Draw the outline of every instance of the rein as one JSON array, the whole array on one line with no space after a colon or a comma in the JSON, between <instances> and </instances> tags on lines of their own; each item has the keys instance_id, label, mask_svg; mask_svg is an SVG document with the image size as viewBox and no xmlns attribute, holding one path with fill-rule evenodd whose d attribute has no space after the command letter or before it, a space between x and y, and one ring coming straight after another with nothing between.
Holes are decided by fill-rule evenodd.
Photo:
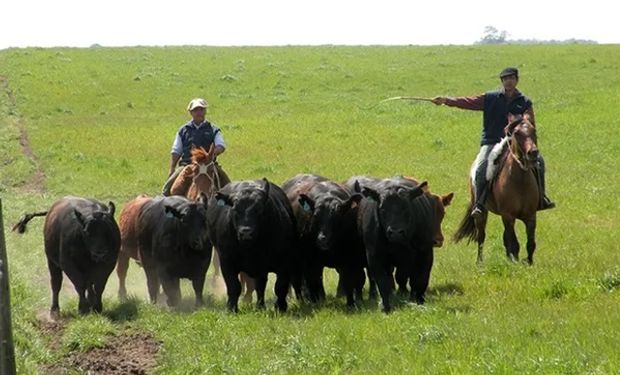
<instances>
[{"instance_id":1,"label":"rein","mask_svg":"<svg viewBox=\"0 0 620 375\"><path fill-rule=\"evenodd\" d=\"M527 171L528 169L523 163L520 159L518 155L513 151L512 146L513 140L512 139L513 136L511 136L511 140L509 146L508 145L508 150L510 155L515 161L523 171ZM519 147L518 142L516 142L516 140L513 141L517 144L517 147Z\"/></svg>"}]
</instances>

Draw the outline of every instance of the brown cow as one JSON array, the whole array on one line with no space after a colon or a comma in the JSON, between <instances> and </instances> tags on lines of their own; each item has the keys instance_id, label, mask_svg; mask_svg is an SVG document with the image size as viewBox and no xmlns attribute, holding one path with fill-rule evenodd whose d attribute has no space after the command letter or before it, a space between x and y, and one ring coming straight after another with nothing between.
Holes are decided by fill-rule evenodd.
<instances>
[{"instance_id":1,"label":"brown cow","mask_svg":"<svg viewBox=\"0 0 620 375\"><path fill-rule=\"evenodd\" d=\"M119 225L121 236L121 246L117 262L116 270L119 281L119 289L118 293L120 301L125 301L127 297L125 282L130 258L136 259L140 263L138 248L138 238L137 225L140 212L145 203L152 201L152 198L145 195L141 195L126 203L121 212L119 220Z\"/></svg>"}]
</instances>

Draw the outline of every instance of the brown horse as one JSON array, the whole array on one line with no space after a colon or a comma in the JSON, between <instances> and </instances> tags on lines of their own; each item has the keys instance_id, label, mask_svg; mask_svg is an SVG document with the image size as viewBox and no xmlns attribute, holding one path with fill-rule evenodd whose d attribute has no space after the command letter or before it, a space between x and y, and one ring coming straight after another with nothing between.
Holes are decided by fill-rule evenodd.
<instances>
[{"instance_id":1,"label":"brown horse","mask_svg":"<svg viewBox=\"0 0 620 375\"><path fill-rule=\"evenodd\" d=\"M534 172L537 161L538 154L536 130L528 117L515 117L509 114L509 124L506 128L507 136L496 146L500 162L496 176L492 181L491 189L485 202L485 207L490 211L502 217L504 227L503 240L507 257L514 261L518 261L519 245L514 228L515 220L519 219L525 224L527 237L527 260L529 264L533 264L533 256L536 246L535 240L536 216L539 199L539 187ZM454 237L455 243L467 237L468 241L476 240L478 244L478 263L483 261L483 246L485 239L485 230L488 216L487 211L475 218L469 215L475 203L475 198L470 179L470 186L471 200L464 217ZM489 159L489 169L493 163Z\"/></svg>"},{"instance_id":2,"label":"brown horse","mask_svg":"<svg viewBox=\"0 0 620 375\"><path fill-rule=\"evenodd\" d=\"M171 195L181 195L186 197L191 200L197 200L201 192L210 197L218 190L229 183L230 179L220 166L215 161L215 155L213 143L208 151L201 147L192 149L192 163L187 165L181 172L175 181L171 188Z\"/></svg>"}]
</instances>

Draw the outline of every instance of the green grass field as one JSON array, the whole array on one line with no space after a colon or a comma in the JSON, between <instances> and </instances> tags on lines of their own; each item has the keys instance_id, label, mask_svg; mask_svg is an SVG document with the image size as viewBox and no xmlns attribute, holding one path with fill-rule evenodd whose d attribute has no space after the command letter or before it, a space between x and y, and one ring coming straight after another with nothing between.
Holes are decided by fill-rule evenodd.
<instances>
[{"instance_id":1,"label":"green grass field","mask_svg":"<svg viewBox=\"0 0 620 375\"><path fill-rule=\"evenodd\" d=\"M376 373L465 374L495 373L604 374L619 373L620 309L620 146L618 106L620 99L620 46L614 45L395 47L321 47L16 49L0 50L0 186L8 251L18 373L45 373L46 368L66 356L103 346L111 337L130 331L148 332L162 342L154 372L165 374L230 373ZM105 295L103 316L76 317L77 298L70 283L65 283L60 303L66 325L56 338L39 330L39 316L50 307L50 291L41 231L43 220L34 220L23 237L8 231L23 213L44 209L63 195L89 196L122 204L140 193L157 194L167 174L171 142L178 127L188 119L184 108L192 97L203 96L211 103L207 117L222 128L229 148L219 160L233 180L267 177L278 184L300 172L318 173L339 181L358 174L381 176L404 174L428 180L433 192L457 194L442 226L447 237L453 234L468 202L467 174L478 149L482 113L418 103L391 102L368 109L384 98L401 95L475 95L499 86L498 72L510 64L521 69L520 89L534 100L540 147L548 166L548 191L559 207L539 215L534 267L506 262L499 219L490 217L483 265L475 265L476 245L447 243L436 251L427 304L423 308L400 301L392 314L385 316L374 302L365 302L357 311L347 312L343 301L330 297L323 307L300 306L293 300L289 313L275 315L271 290L266 312L243 305L238 315L227 314L221 293L207 286L208 306L194 311L190 286L184 281L184 307L175 311L146 301L146 285L142 270L132 263L128 290L136 297L130 304L118 304L116 274L112 273ZM34 159L25 155L19 141L20 127L26 129ZM328 293L334 294L336 277L328 271ZM518 223L518 237L524 243L524 227ZM38 170L45 174L41 181L31 178Z\"/></svg>"}]
</instances>

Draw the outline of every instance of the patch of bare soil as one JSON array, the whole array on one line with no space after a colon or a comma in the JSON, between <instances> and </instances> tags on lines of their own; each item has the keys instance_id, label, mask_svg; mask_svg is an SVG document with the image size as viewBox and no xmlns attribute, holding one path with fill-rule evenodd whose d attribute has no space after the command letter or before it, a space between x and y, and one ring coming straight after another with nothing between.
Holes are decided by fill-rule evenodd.
<instances>
[{"instance_id":1,"label":"patch of bare soil","mask_svg":"<svg viewBox=\"0 0 620 375\"><path fill-rule=\"evenodd\" d=\"M156 355L161 344L151 336L145 333L134 332L129 334L112 337L104 347L96 348L84 353L80 352L72 352L68 355L60 362L46 369L46 373L58 375L70 374L72 370L78 369L78 370L88 374L107 374L111 375L122 374L148 374L156 363Z\"/></svg>"},{"instance_id":2,"label":"patch of bare soil","mask_svg":"<svg viewBox=\"0 0 620 375\"><path fill-rule=\"evenodd\" d=\"M131 331L121 335L110 337L106 345L100 348L95 348L87 352L72 351L58 362L45 368L42 373L54 375L64 375L73 374L76 370L88 374L108 374L112 375L123 374L148 374L156 363L156 356L159 350L161 343L153 338L149 333ZM37 315L37 326L44 335L51 338L49 345L51 351L59 351L62 347L61 339L67 322L63 319L52 319L46 311Z\"/></svg>"}]
</instances>

